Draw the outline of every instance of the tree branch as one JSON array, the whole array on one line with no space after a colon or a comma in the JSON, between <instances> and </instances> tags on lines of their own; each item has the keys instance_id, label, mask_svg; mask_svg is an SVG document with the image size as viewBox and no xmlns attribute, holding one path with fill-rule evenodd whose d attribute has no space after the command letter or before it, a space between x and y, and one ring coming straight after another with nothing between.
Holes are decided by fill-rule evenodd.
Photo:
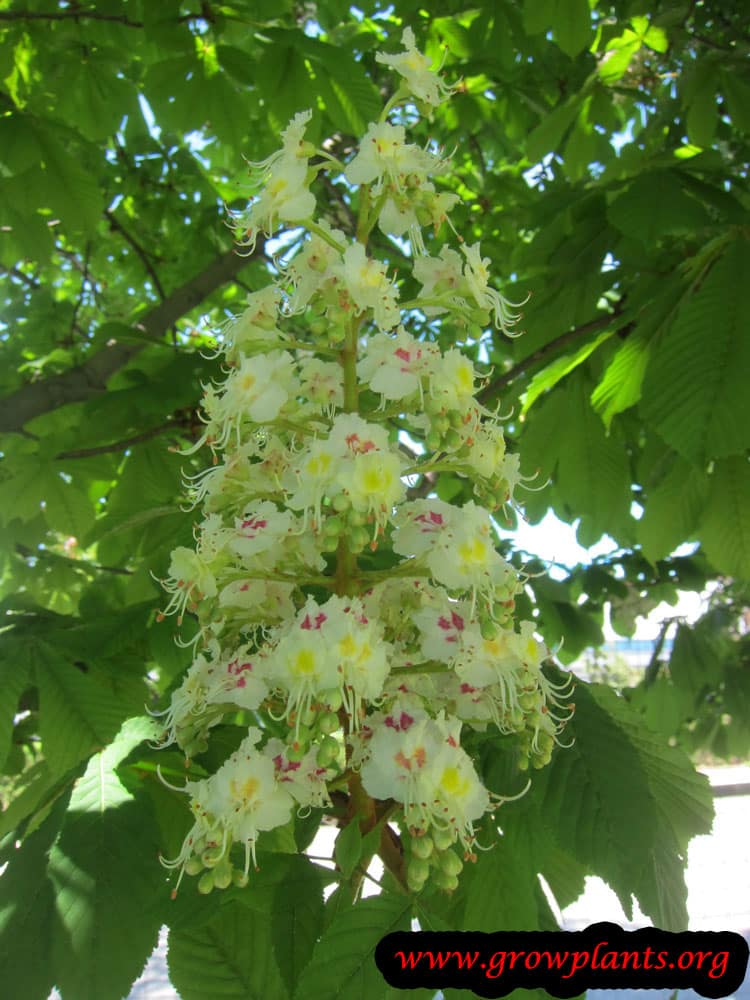
<instances>
[{"instance_id":1,"label":"tree branch","mask_svg":"<svg viewBox=\"0 0 750 1000\"><path fill-rule=\"evenodd\" d=\"M158 275L151 261L147 252L123 226L112 212L108 210L104 213L108 220L112 230L118 232L134 251L140 259L156 290L159 296L162 301L167 297Z\"/></svg>"},{"instance_id":2,"label":"tree branch","mask_svg":"<svg viewBox=\"0 0 750 1000\"><path fill-rule=\"evenodd\" d=\"M477 396L478 401L483 404L495 398L499 391L522 375L530 368L545 360L556 351L581 337L594 332L609 325L619 317L620 313L612 313L582 325L557 337L491 381Z\"/></svg>"},{"instance_id":3,"label":"tree branch","mask_svg":"<svg viewBox=\"0 0 750 1000\"><path fill-rule=\"evenodd\" d=\"M111 376L129 362L147 345L143 343L121 344L115 340L79 365L59 375L28 384L0 400L0 433L20 433L25 423L36 417L69 403L85 401L104 392ZM249 258L230 250L215 259L204 270L167 296L165 300L152 308L131 325L156 341L176 321L198 305L216 289L229 282L248 264ZM264 253L264 244L260 240L252 257Z\"/></svg>"},{"instance_id":4,"label":"tree branch","mask_svg":"<svg viewBox=\"0 0 750 1000\"><path fill-rule=\"evenodd\" d=\"M117 23L130 28L141 28L145 27L145 22L131 19L124 15L108 14L93 9L84 9L74 6L68 9L57 11L31 11L27 10L5 11L0 11L0 21L22 21L26 20L49 21L78 20L84 19ZM209 8L207 12L194 12L183 14L174 19L177 24L193 20L200 20L212 22L214 18ZM235 16L232 20L241 20Z\"/></svg>"},{"instance_id":5,"label":"tree branch","mask_svg":"<svg viewBox=\"0 0 750 1000\"><path fill-rule=\"evenodd\" d=\"M87 448L60 452L55 456L55 460L82 459L103 454L123 451L135 444L141 443L168 431L178 429L179 425L173 422L150 429L132 437L108 444Z\"/></svg>"},{"instance_id":6,"label":"tree branch","mask_svg":"<svg viewBox=\"0 0 750 1000\"><path fill-rule=\"evenodd\" d=\"M1 269L3 274L22 282L31 288L36 289L41 288L41 283L34 277L25 273L17 267L4 268Z\"/></svg>"}]
</instances>

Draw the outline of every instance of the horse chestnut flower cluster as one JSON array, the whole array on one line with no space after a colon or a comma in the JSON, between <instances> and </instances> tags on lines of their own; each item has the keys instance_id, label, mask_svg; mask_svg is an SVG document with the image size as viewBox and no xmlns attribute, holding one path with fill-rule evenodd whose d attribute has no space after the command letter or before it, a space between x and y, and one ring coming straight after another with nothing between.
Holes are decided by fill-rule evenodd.
<instances>
[{"instance_id":1,"label":"horse chestnut flower cluster","mask_svg":"<svg viewBox=\"0 0 750 1000\"><path fill-rule=\"evenodd\" d=\"M259 835L291 822L296 810L333 809L332 794L348 793L347 821L371 828L385 819L399 826L409 849L402 880L415 893L428 882L452 891L464 862L474 858L475 825L503 800L487 791L461 738L467 731L495 729L518 738L523 766L546 764L572 707L566 703L572 684L554 684L541 669L550 654L528 621L513 621L514 599L524 581L498 551L492 514L513 500L521 479L517 455L507 453L499 418L476 400L483 380L457 346L443 351L430 334L442 323L490 325L510 333L519 316L493 286L479 244L466 245L447 219L459 197L432 182L450 170L448 159L408 141L404 121L432 110L452 95L406 29L401 53L376 57L402 77L396 92L345 164L305 139L311 112L297 114L282 134L282 150L251 166L255 194L246 210L232 215L238 243L252 252L258 237L291 230L296 247L218 336L224 380L204 386L204 432L192 451L207 446L214 464L187 484L193 507L202 511L194 548L175 549L164 586L170 596L162 615L193 613L198 621L194 660L165 711L162 745L178 744L188 759L203 752L226 715L247 720L247 734L236 751L210 776L184 784L194 822L178 856L164 864L199 878L200 891L247 883ZM356 232L348 235L316 215L313 182L325 171L357 217ZM400 280L368 248L374 228L404 245L420 295L404 302ZM476 499L457 507L431 494L434 474L447 471L470 481ZM458 244L439 243L441 232Z\"/></svg>"}]
</instances>

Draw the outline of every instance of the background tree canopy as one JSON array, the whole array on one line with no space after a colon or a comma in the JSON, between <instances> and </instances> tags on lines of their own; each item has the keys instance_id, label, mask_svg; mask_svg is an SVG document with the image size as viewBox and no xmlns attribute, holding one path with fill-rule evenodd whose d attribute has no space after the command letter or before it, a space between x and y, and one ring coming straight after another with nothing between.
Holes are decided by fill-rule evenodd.
<instances>
[{"instance_id":1,"label":"background tree canopy","mask_svg":"<svg viewBox=\"0 0 750 1000\"><path fill-rule=\"evenodd\" d=\"M293 852L307 844L312 826L299 821L287 843L274 842L250 893L228 893L221 905L186 891L172 904L156 854L175 854L190 816L158 782L143 705L157 705L191 659L155 617L170 551L191 543L194 515L181 509L182 474L201 470L206 458L174 453L200 436L200 386L216 372L205 354L217 327L269 278L264 248L245 258L234 252L224 210L247 203L244 159L259 160L278 147L279 133L294 113L312 107L311 136L344 158L380 108L386 73L373 52L396 48L405 24L460 90L423 131L452 153L457 228L481 245L510 300L529 298L518 340L478 330L473 360L489 374L481 400L510 414L507 439L539 486L524 504L531 522L552 508L588 546L608 534L619 548L559 580L531 579L540 631L566 662L600 641L605 604L618 631L629 635L636 615L683 590L715 585L712 608L695 626L681 625L667 667L655 656L644 682L621 698L603 686L578 686L574 749L559 754L507 816L503 842L469 871L458 894L419 902L417 914L424 928L529 929L554 925L536 876L542 872L561 906L578 896L587 872L607 878L628 909L633 893L656 924L673 929L686 921L682 860L688 839L710 827L710 795L681 750L707 746L719 756L745 755L750 747L749 647L738 630L750 575L750 338L750 200L750 68L743 2L535 1L422 5L238 0L231 3L119 0L89 4L2 0L0 4L0 266L4 280L0 338L0 512L3 628L0 634L0 758L5 762L0 967L25 999L44 998L54 982L67 999L120 997L140 971L162 922L170 923L172 977L185 1000L222 996L389 996L370 958L377 938L409 923L413 900L393 893L353 906L340 889L323 904L325 873ZM488 739L484 752L487 785L505 789L513 763ZM452 503L470 498L465 481L443 473L425 486ZM321 191L332 223L350 211L340 187ZM383 255L398 269L398 247L381 235ZM347 843L343 870L363 849ZM176 753L164 773L184 771ZM673 555L684 542L696 543L690 555Z\"/></svg>"}]
</instances>

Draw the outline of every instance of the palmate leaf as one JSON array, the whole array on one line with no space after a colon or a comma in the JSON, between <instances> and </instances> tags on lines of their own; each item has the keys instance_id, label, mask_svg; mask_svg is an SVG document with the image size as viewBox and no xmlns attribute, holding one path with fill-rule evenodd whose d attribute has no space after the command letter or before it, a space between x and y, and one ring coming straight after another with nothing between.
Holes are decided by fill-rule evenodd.
<instances>
[{"instance_id":1,"label":"palmate leaf","mask_svg":"<svg viewBox=\"0 0 750 1000\"><path fill-rule=\"evenodd\" d=\"M123 728L115 741L104 751L93 758L73 794L63 830L50 855L49 872L56 891L58 925L53 946L56 982L65 1000L119 1000L139 974L156 943L168 899L166 879L157 862L158 845L155 828L143 808L120 782L115 770L120 761L143 740L154 738L158 730L151 719L132 719Z\"/></svg>"},{"instance_id":2,"label":"palmate leaf","mask_svg":"<svg viewBox=\"0 0 750 1000\"><path fill-rule=\"evenodd\" d=\"M575 693L576 715L566 731L566 740L575 737L575 743L554 756L551 764L534 777L531 794L538 798L541 813L546 816L560 846L570 851L579 862L606 880L618 895L626 913L631 911L631 893L642 866L644 857L655 841L657 830L656 809L633 743L599 704L594 695L595 685L578 684Z\"/></svg>"},{"instance_id":3,"label":"palmate leaf","mask_svg":"<svg viewBox=\"0 0 750 1000\"><path fill-rule=\"evenodd\" d=\"M310 962L302 974L295 995L296 1000L314 997L318 1000L347 1000L351 997L361 997L376 1000L389 995L389 988L374 962L374 952L379 940L387 934L399 930L409 930L411 902L407 895L384 895L366 899L335 917L315 948Z\"/></svg>"},{"instance_id":4,"label":"palmate leaf","mask_svg":"<svg viewBox=\"0 0 750 1000\"><path fill-rule=\"evenodd\" d=\"M694 462L738 454L750 445L750 397L746 385L746 374L750 367L750 340L746 334L750 319L750 242L738 236L715 264L699 289L684 302L670 328L655 348L644 381L640 407L643 418L653 423L664 440L687 459Z\"/></svg>"},{"instance_id":5,"label":"palmate leaf","mask_svg":"<svg viewBox=\"0 0 750 1000\"><path fill-rule=\"evenodd\" d=\"M637 897L642 909L660 926L673 931L687 927L686 892L683 875L684 859L689 838L710 831L713 812L711 792L706 778L696 773L686 755L646 729L640 716L607 685L578 685L575 692L576 714L569 729L576 741L573 747L556 754L550 767L540 772L531 794L540 796L541 810L562 847L568 850L593 873L601 876L616 891L626 913L631 912L631 893Z\"/></svg>"}]
</instances>

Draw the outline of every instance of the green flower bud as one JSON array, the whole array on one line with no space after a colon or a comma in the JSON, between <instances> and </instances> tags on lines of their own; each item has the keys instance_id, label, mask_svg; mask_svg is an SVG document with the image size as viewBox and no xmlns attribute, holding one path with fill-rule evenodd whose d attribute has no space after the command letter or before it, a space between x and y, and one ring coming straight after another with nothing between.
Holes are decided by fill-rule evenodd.
<instances>
[{"instance_id":1,"label":"green flower bud","mask_svg":"<svg viewBox=\"0 0 750 1000\"><path fill-rule=\"evenodd\" d=\"M233 869L230 861L226 857L216 868L212 873L214 886L218 889L226 889L231 885L233 876Z\"/></svg>"},{"instance_id":2,"label":"green flower bud","mask_svg":"<svg viewBox=\"0 0 750 1000\"><path fill-rule=\"evenodd\" d=\"M424 883L428 877L430 872L430 865L427 861L417 857L412 856L408 863L407 870L407 874L409 882Z\"/></svg>"},{"instance_id":3,"label":"green flower bud","mask_svg":"<svg viewBox=\"0 0 750 1000\"><path fill-rule=\"evenodd\" d=\"M334 760L338 757L340 747L338 741L332 736L326 736L320 744L316 757L316 762L319 767L326 767Z\"/></svg>"},{"instance_id":4,"label":"green flower bud","mask_svg":"<svg viewBox=\"0 0 750 1000\"><path fill-rule=\"evenodd\" d=\"M210 871L206 871L198 882L198 886L197 887L200 894L207 895L214 889L214 874Z\"/></svg>"},{"instance_id":5,"label":"green flower bud","mask_svg":"<svg viewBox=\"0 0 750 1000\"><path fill-rule=\"evenodd\" d=\"M185 870L188 875L193 876L199 875L204 870L204 866L198 857L190 857L185 864Z\"/></svg>"},{"instance_id":6,"label":"green flower bud","mask_svg":"<svg viewBox=\"0 0 750 1000\"><path fill-rule=\"evenodd\" d=\"M340 728L340 722L338 716L335 712L325 712L318 716L317 727L319 732L326 735L333 733Z\"/></svg>"},{"instance_id":7,"label":"green flower bud","mask_svg":"<svg viewBox=\"0 0 750 1000\"><path fill-rule=\"evenodd\" d=\"M459 875L463 868L463 862L457 854L452 850L448 850L438 856L438 864L441 871L448 875L453 876Z\"/></svg>"},{"instance_id":8,"label":"green flower bud","mask_svg":"<svg viewBox=\"0 0 750 1000\"><path fill-rule=\"evenodd\" d=\"M442 441L442 437L440 433L431 429L426 436L425 441L426 448L430 451L434 452L439 450Z\"/></svg>"},{"instance_id":9,"label":"green flower bud","mask_svg":"<svg viewBox=\"0 0 750 1000\"><path fill-rule=\"evenodd\" d=\"M322 692L320 695L320 703L327 706L330 711L335 713L341 708L342 702L342 695L340 689L334 689Z\"/></svg>"},{"instance_id":10,"label":"green flower bud","mask_svg":"<svg viewBox=\"0 0 750 1000\"><path fill-rule=\"evenodd\" d=\"M432 882L437 888L447 892L453 892L458 886L458 879L455 875L451 875L439 869L433 873Z\"/></svg>"},{"instance_id":11,"label":"green flower bud","mask_svg":"<svg viewBox=\"0 0 750 1000\"><path fill-rule=\"evenodd\" d=\"M411 843L411 852L414 857L424 860L426 860L432 855L434 846L432 838L427 835L425 836L412 838Z\"/></svg>"},{"instance_id":12,"label":"green flower bud","mask_svg":"<svg viewBox=\"0 0 750 1000\"><path fill-rule=\"evenodd\" d=\"M222 848L214 847L212 848L208 848L202 853L201 858L204 867L211 869L217 866L223 855Z\"/></svg>"},{"instance_id":13,"label":"green flower bud","mask_svg":"<svg viewBox=\"0 0 750 1000\"><path fill-rule=\"evenodd\" d=\"M442 852L447 850L452 846L455 841L455 837L452 831L441 829L434 829L432 835L436 852Z\"/></svg>"}]
</instances>

